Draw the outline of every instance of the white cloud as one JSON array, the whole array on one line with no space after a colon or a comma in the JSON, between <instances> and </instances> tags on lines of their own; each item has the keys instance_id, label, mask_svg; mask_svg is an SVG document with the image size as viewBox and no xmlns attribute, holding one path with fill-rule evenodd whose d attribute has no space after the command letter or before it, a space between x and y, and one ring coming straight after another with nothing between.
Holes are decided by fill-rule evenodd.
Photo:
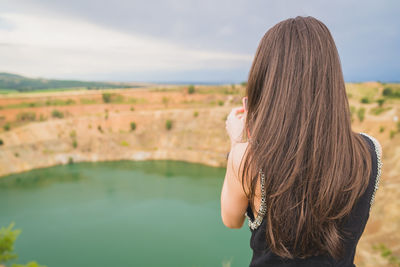
<instances>
[{"instance_id":1,"label":"white cloud","mask_svg":"<svg viewBox=\"0 0 400 267\"><path fill-rule=\"evenodd\" d=\"M0 21L12 26L0 28L0 70L3 71L19 73L31 76L54 77L68 77L105 73L159 71L183 71L201 69L231 69L249 65L252 59L252 55L202 50L196 50L163 40L120 32L74 18L60 17L38 16L27 14L8 13L0 15Z\"/></svg>"}]
</instances>

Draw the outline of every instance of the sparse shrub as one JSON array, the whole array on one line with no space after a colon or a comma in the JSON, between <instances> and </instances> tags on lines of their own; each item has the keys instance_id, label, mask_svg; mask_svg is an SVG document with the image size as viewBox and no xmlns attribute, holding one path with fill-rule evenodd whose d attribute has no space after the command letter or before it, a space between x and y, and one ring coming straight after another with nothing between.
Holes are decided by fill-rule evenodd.
<instances>
[{"instance_id":1,"label":"sparse shrub","mask_svg":"<svg viewBox=\"0 0 400 267\"><path fill-rule=\"evenodd\" d=\"M382 93L383 96L391 98L400 98L400 90L398 89L394 89L390 87L386 87L386 89L385 87Z\"/></svg>"},{"instance_id":2,"label":"sparse shrub","mask_svg":"<svg viewBox=\"0 0 400 267\"><path fill-rule=\"evenodd\" d=\"M57 118L62 118L64 117L64 113L60 111L55 109L55 110L52 111L52 117Z\"/></svg>"},{"instance_id":3,"label":"sparse shrub","mask_svg":"<svg viewBox=\"0 0 400 267\"><path fill-rule=\"evenodd\" d=\"M71 157L69 157L68 160L68 164L73 164L74 162L73 158Z\"/></svg>"},{"instance_id":4,"label":"sparse shrub","mask_svg":"<svg viewBox=\"0 0 400 267\"><path fill-rule=\"evenodd\" d=\"M36 117L36 114L33 112L21 112L17 114L17 121L35 121Z\"/></svg>"},{"instance_id":5,"label":"sparse shrub","mask_svg":"<svg viewBox=\"0 0 400 267\"><path fill-rule=\"evenodd\" d=\"M239 89L235 87L237 86L234 85L233 86L225 88L223 88L223 93L228 95L232 95L237 94L239 93Z\"/></svg>"},{"instance_id":6,"label":"sparse shrub","mask_svg":"<svg viewBox=\"0 0 400 267\"><path fill-rule=\"evenodd\" d=\"M365 117L365 108L361 107L357 112L358 119L359 119L361 123L364 119Z\"/></svg>"},{"instance_id":7,"label":"sparse shrub","mask_svg":"<svg viewBox=\"0 0 400 267\"><path fill-rule=\"evenodd\" d=\"M76 136L76 131L74 130L73 129L70 133L70 137L73 138L77 137Z\"/></svg>"},{"instance_id":8,"label":"sparse shrub","mask_svg":"<svg viewBox=\"0 0 400 267\"><path fill-rule=\"evenodd\" d=\"M385 101L385 99L383 98L381 98L375 101L377 102L379 107L382 107Z\"/></svg>"},{"instance_id":9,"label":"sparse shrub","mask_svg":"<svg viewBox=\"0 0 400 267\"><path fill-rule=\"evenodd\" d=\"M394 136L395 136L396 132L397 131L391 130L390 131L389 136L391 140Z\"/></svg>"},{"instance_id":10,"label":"sparse shrub","mask_svg":"<svg viewBox=\"0 0 400 267\"><path fill-rule=\"evenodd\" d=\"M122 95L114 93L108 93L106 92L102 94L103 101L104 103L119 102L123 102L124 98Z\"/></svg>"},{"instance_id":11,"label":"sparse shrub","mask_svg":"<svg viewBox=\"0 0 400 267\"><path fill-rule=\"evenodd\" d=\"M18 229L13 229L14 225L14 221L7 227L1 227L0 230L0 266L4 266L7 261L13 260L18 258L18 256L14 251L14 245L15 241L22 231ZM9 265L12 267L47 267L45 266L39 265L37 262L33 261L30 262L24 265L18 264L13 263L15 264ZM8 264L6 265L9 266Z\"/></svg>"},{"instance_id":12,"label":"sparse shrub","mask_svg":"<svg viewBox=\"0 0 400 267\"><path fill-rule=\"evenodd\" d=\"M111 95L112 97L111 93L104 93L102 94L103 102L106 103L110 103L111 101Z\"/></svg>"},{"instance_id":13,"label":"sparse shrub","mask_svg":"<svg viewBox=\"0 0 400 267\"><path fill-rule=\"evenodd\" d=\"M350 106L350 111L351 119L352 123L354 119L353 120L353 116L356 112L356 107L354 106Z\"/></svg>"},{"instance_id":14,"label":"sparse shrub","mask_svg":"<svg viewBox=\"0 0 400 267\"><path fill-rule=\"evenodd\" d=\"M102 125L98 125L97 129L98 129L99 132L103 133L104 132L101 126Z\"/></svg>"},{"instance_id":15,"label":"sparse shrub","mask_svg":"<svg viewBox=\"0 0 400 267\"><path fill-rule=\"evenodd\" d=\"M11 127L9 122L7 122L3 127L3 128L5 131L9 131Z\"/></svg>"},{"instance_id":16,"label":"sparse shrub","mask_svg":"<svg viewBox=\"0 0 400 267\"><path fill-rule=\"evenodd\" d=\"M218 104L219 106L223 106L224 105L224 101L222 100L218 100Z\"/></svg>"},{"instance_id":17,"label":"sparse shrub","mask_svg":"<svg viewBox=\"0 0 400 267\"><path fill-rule=\"evenodd\" d=\"M131 132L132 130L133 132L136 128L136 123L135 122L131 122L130 125Z\"/></svg>"},{"instance_id":18,"label":"sparse shrub","mask_svg":"<svg viewBox=\"0 0 400 267\"><path fill-rule=\"evenodd\" d=\"M169 98L164 96L162 99L162 103L167 106L169 102Z\"/></svg>"},{"instance_id":19,"label":"sparse shrub","mask_svg":"<svg viewBox=\"0 0 400 267\"><path fill-rule=\"evenodd\" d=\"M4 142L1 138L0 141L0 146L4 144Z\"/></svg>"},{"instance_id":20,"label":"sparse shrub","mask_svg":"<svg viewBox=\"0 0 400 267\"><path fill-rule=\"evenodd\" d=\"M383 89L382 94L384 96L392 96L393 94L393 92L392 88L388 87L387 87Z\"/></svg>"},{"instance_id":21,"label":"sparse shrub","mask_svg":"<svg viewBox=\"0 0 400 267\"><path fill-rule=\"evenodd\" d=\"M15 152L14 155L15 157L19 157L19 153L17 152Z\"/></svg>"},{"instance_id":22,"label":"sparse shrub","mask_svg":"<svg viewBox=\"0 0 400 267\"><path fill-rule=\"evenodd\" d=\"M78 145L78 144L76 139L77 135L75 130L73 130L70 132L70 136L72 140L72 145L75 149Z\"/></svg>"},{"instance_id":23,"label":"sparse shrub","mask_svg":"<svg viewBox=\"0 0 400 267\"><path fill-rule=\"evenodd\" d=\"M382 243L380 243L380 244L372 246L374 250L380 252L381 256L387 260L391 266L400 266L400 257L394 255L390 248L386 247L387 246Z\"/></svg>"},{"instance_id":24,"label":"sparse shrub","mask_svg":"<svg viewBox=\"0 0 400 267\"><path fill-rule=\"evenodd\" d=\"M166 129L169 130L171 129L173 124L172 120L169 120L169 118L166 122Z\"/></svg>"},{"instance_id":25,"label":"sparse shrub","mask_svg":"<svg viewBox=\"0 0 400 267\"><path fill-rule=\"evenodd\" d=\"M134 107L130 107L130 111L134 111Z\"/></svg>"},{"instance_id":26,"label":"sparse shrub","mask_svg":"<svg viewBox=\"0 0 400 267\"><path fill-rule=\"evenodd\" d=\"M70 105L75 104L75 101L72 99L67 99L65 103L66 105Z\"/></svg>"},{"instance_id":27,"label":"sparse shrub","mask_svg":"<svg viewBox=\"0 0 400 267\"><path fill-rule=\"evenodd\" d=\"M143 97L141 98L134 98L134 102L131 103L133 104L145 104L149 102L147 98L143 98Z\"/></svg>"},{"instance_id":28,"label":"sparse shrub","mask_svg":"<svg viewBox=\"0 0 400 267\"><path fill-rule=\"evenodd\" d=\"M120 144L122 145L120 146L129 146L129 143L127 141L123 140L123 142L122 140Z\"/></svg>"},{"instance_id":29,"label":"sparse shrub","mask_svg":"<svg viewBox=\"0 0 400 267\"><path fill-rule=\"evenodd\" d=\"M396 125L397 127L397 132L400 132L400 121L397 121Z\"/></svg>"},{"instance_id":30,"label":"sparse shrub","mask_svg":"<svg viewBox=\"0 0 400 267\"><path fill-rule=\"evenodd\" d=\"M121 103L125 102L124 101L124 96L119 94L113 94L112 97L112 102Z\"/></svg>"},{"instance_id":31,"label":"sparse shrub","mask_svg":"<svg viewBox=\"0 0 400 267\"><path fill-rule=\"evenodd\" d=\"M391 107L381 107L377 106L379 107L375 107L371 109L370 108L370 113L376 115L380 115L382 113L391 109Z\"/></svg>"},{"instance_id":32,"label":"sparse shrub","mask_svg":"<svg viewBox=\"0 0 400 267\"><path fill-rule=\"evenodd\" d=\"M188 93L191 94L195 93L195 86L193 85L189 85L188 89Z\"/></svg>"},{"instance_id":33,"label":"sparse shrub","mask_svg":"<svg viewBox=\"0 0 400 267\"><path fill-rule=\"evenodd\" d=\"M194 111L193 115L194 117L198 117L199 113L198 111Z\"/></svg>"},{"instance_id":34,"label":"sparse shrub","mask_svg":"<svg viewBox=\"0 0 400 267\"><path fill-rule=\"evenodd\" d=\"M379 132L381 133L384 132L385 128L384 126L380 126Z\"/></svg>"},{"instance_id":35,"label":"sparse shrub","mask_svg":"<svg viewBox=\"0 0 400 267\"><path fill-rule=\"evenodd\" d=\"M15 229L17 230L11 229L14 227L14 223L12 222L7 228L3 227L0 228L0 264L2 264L10 260L12 260L18 258L17 254L14 253L14 243L17 238L20 234L22 230Z\"/></svg>"},{"instance_id":36,"label":"sparse shrub","mask_svg":"<svg viewBox=\"0 0 400 267\"><path fill-rule=\"evenodd\" d=\"M366 104L370 103L370 99L368 97L364 97L360 99L362 100L359 102Z\"/></svg>"}]
</instances>

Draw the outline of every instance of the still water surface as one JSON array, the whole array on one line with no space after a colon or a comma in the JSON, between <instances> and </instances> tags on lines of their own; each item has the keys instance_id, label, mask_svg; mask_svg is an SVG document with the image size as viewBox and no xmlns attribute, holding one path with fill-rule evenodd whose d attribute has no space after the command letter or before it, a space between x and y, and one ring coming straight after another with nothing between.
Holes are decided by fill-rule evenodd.
<instances>
[{"instance_id":1,"label":"still water surface","mask_svg":"<svg viewBox=\"0 0 400 267\"><path fill-rule=\"evenodd\" d=\"M222 223L220 215L220 195L225 169L176 161L119 161L115 162L82 163L46 168L0 178L0 226L7 226L12 222L16 222L14 227L23 230L15 243L15 249L19 256L18 263L26 263L32 260L49 267L156 266L248 266L251 255L249 245L250 231L246 224L240 231L226 228Z\"/></svg>"}]
</instances>

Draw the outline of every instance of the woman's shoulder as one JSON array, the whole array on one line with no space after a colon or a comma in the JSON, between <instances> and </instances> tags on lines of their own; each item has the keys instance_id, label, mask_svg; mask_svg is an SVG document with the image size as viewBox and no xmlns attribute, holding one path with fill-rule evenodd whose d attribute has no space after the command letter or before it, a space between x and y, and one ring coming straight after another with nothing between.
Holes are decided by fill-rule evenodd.
<instances>
[{"instance_id":1,"label":"woman's shoulder","mask_svg":"<svg viewBox=\"0 0 400 267\"><path fill-rule=\"evenodd\" d=\"M377 156L380 157L382 156L382 147L379 141L378 140L378 139L371 135L363 132L358 133L365 137L369 139L370 139L374 146Z\"/></svg>"}]
</instances>

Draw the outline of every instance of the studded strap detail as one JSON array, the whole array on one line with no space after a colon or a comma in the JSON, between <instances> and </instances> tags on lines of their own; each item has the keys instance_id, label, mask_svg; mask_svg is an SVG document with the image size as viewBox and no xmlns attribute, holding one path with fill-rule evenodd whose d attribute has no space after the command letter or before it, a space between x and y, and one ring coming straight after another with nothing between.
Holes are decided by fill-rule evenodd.
<instances>
[{"instance_id":1,"label":"studded strap detail","mask_svg":"<svg viewBox=\"0 0 400 267\"><path fill-rule=\"evenodd\" d=\"M255 218L253 222L250 217L246 211L245 215L247 218L249 227L253 230L257 229L261 224L264 216L265 216L266 212L266 202L265 183L265 175L261 168L260 168L259 172L261 177L260 184L261 182L261 201L259 210L256 218Z\"/></svg>"},{"instance_id":2,"label":"studded strap detail","mask_svg":"<svg viewBox=\"0 0 400 267\"><path fill-rule=\"evenodd\" d=\"M381 146L379 142L373 137L365 133L361 132L360 134L361 134L369 138L373 143L375 148L375 152L377 157L377 176L375 182L374 190L370 201L370 211L371 209L375 199L375 195L377 190L378 189L381 175L382 167L383 165L381 157L382 157L381 152Z\"/></svg>"}]
</instances>

